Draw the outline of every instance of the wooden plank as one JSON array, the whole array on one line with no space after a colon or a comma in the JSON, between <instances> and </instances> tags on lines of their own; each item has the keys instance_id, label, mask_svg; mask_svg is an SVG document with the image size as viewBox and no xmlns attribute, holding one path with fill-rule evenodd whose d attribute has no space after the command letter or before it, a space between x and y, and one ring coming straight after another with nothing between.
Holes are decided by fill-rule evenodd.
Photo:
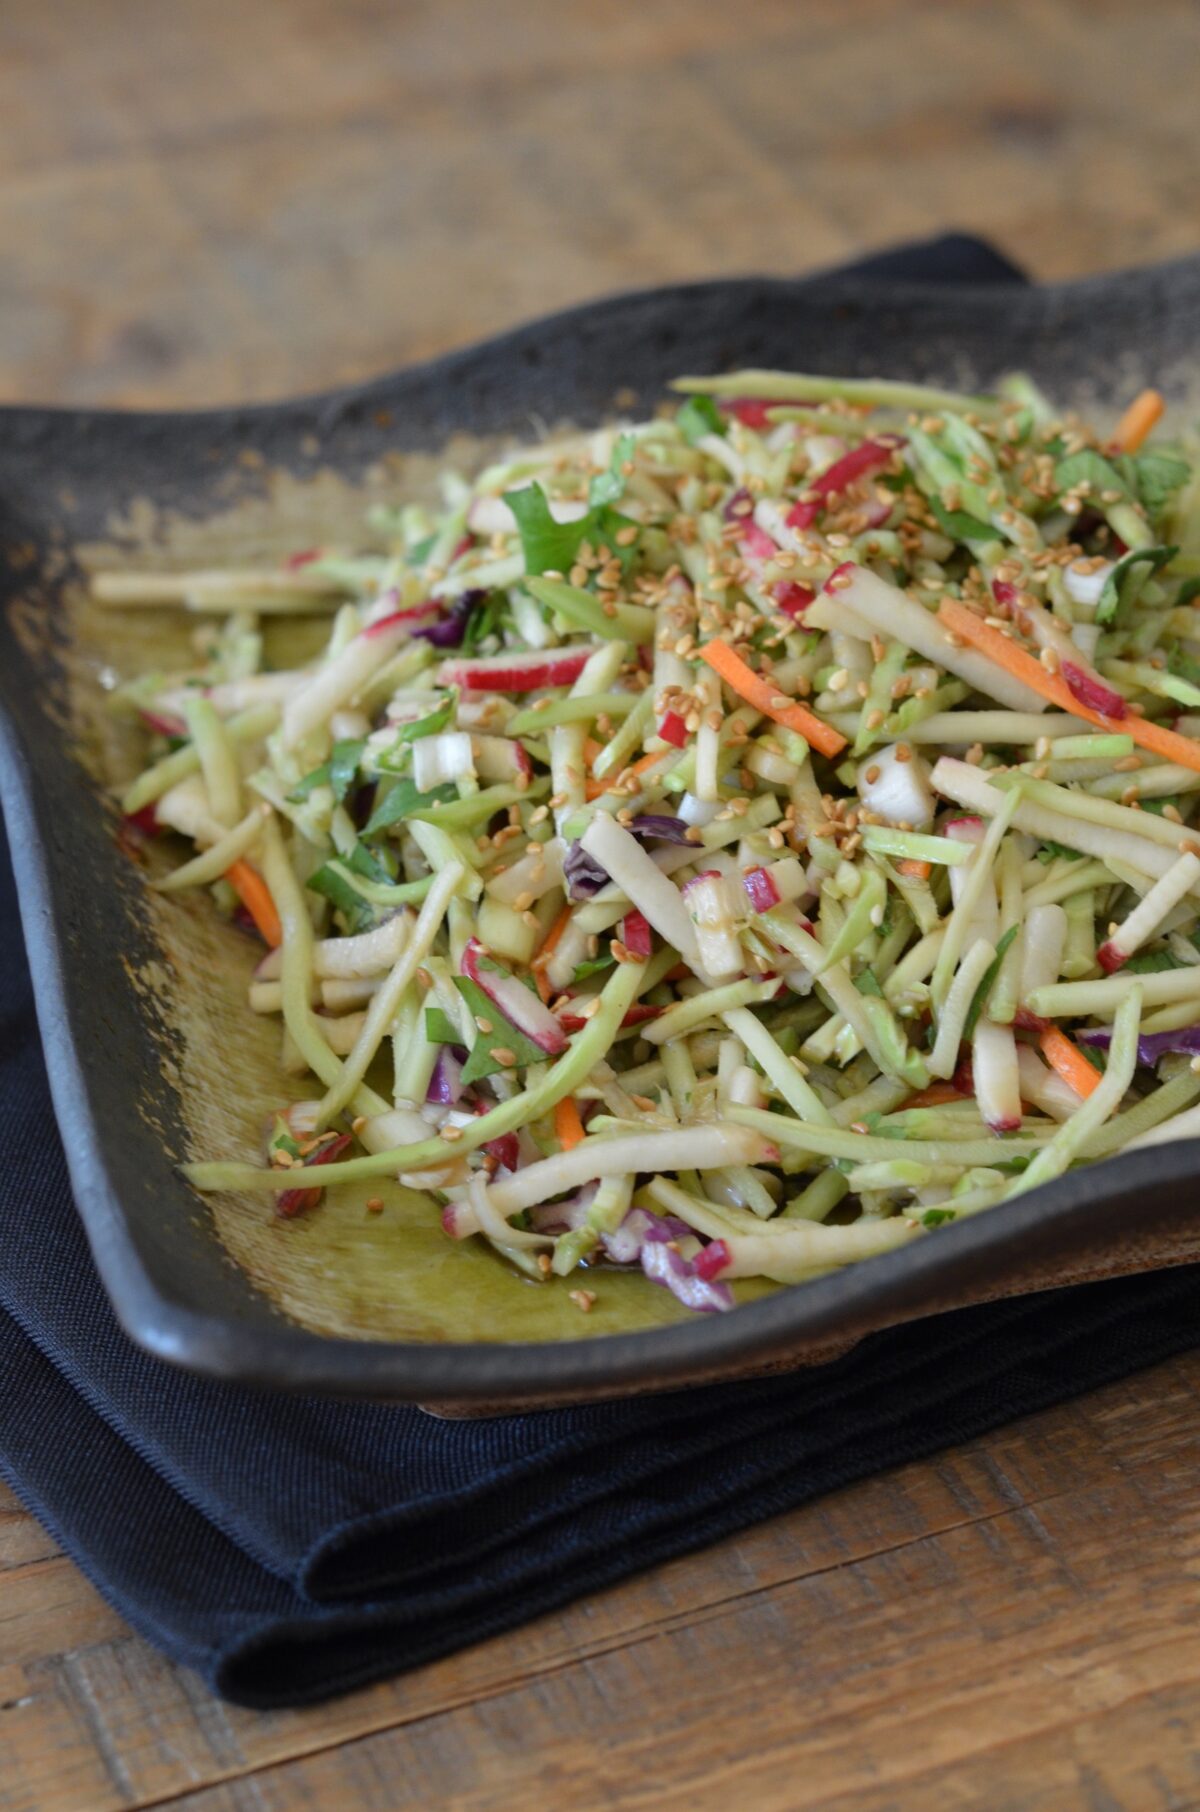
<instances>
[{"instance_id":1,"label":"wooden plank","mask_svg":"<svg viewBox=\"0 0 1200 1812\"><path fill-rule=\"evenodd\" d=\"M433 1805L492 1812L517 1804L648 1805L665 1812L738 1804L768 1812L823 1812L846 1805L862 1812L945 1803L977 1809L1078 1807L1082 1788L1111 1812L1194 1803L1200 1794L1200 1581L1184 1572L1195 1544L1150 1504L1135 1478L1113 1476L1032 1507L1018 1508L708 1607L601 1653L579 1657L499 1694L179 1799L180 1812L225 1812L316 1805L404 1808ZM1112 1529L1122 1529L1126 1565L1112 1565ZM1010 1745L1018 1735L1016 1772L1006 1777Z\"/></svg>"},{"instance_id":2,"label":"wooden plank","mask_svg":"<svg viewBox=\"0 0 1200 1812\"><path fill-rule=\"evenodd\" d=\"M763 0L751 11L672 0L547 10L544 0L452 1L384 17L365 0L342 7L204 0L183 9L125 0L114 29L94 30L86 0L55 8L11 0L0 26L13 51L0 59L0 241L8 258L0 389L8 397L196 403L258 397L360 377L604 290L727 272L810 268L881 242L967 220L1050 277L1185 252L1195 237L1177 175L1194 161L1200 127L1178 72L1197 51L1200 17L1181 0L1134 11L1105 7L1101 27L1088 0L1016 0L968 11L933 0L863 0L852 31L831 0L797 11L784 0Z\"/></svg>"},{"instance_id":3,"label":"wooden plank","mask_svg":"<svg viewBox=\"0 0 1200 1812\"><path fill-rule=\"evenodd\" d=\"M1056 1696L1051 1675L1021 1648L1044 1598L1050 1610L1042 1647L1073 1643L1072 1675L1113 1668L1122 1643L1141 1644L1140 1604L1174 1658L1200 1668L1200 1635L1177 1633L1174 1567L1191 1538L1188 1520L1198 1448L1195 1417L1200 1355L1004 1431L936 1461L875 1479L418 1672L308 1712L257 1715L224 1706L138 1641L104 1630L90 1642L76 1624L92 1594L76 1574L78 1599L38 1628L46 1647L22 1671L22 1711L0 1722L0 1745L9 1759L0 1787L3 1812L94 1812L149 1804L251 1772L258 1784L286 1759L396 1730L442 1729L438 1744L464 1720L488 1791L526 1791L505 1753L486 1747L487 1704L560 1703L563 1693L623 1692L628 1667L648 1705L671 1699L672 1717L700 1743L717 1715L712 1694L737 1678L744 1753L782 1742L770 1722L780 1692L790 1706L793 1763L807 1772L827 1722L845 1717L877 1761L897 1739L881 1709L868 1729L862 1682L892 1681L901 1697L914 1664L936 1703L944 1680L955 1691L973 1638L983 1654L973 1677L995 1680L995 1657L1022 1668L1023 1691L998 1701L997 1726L1007 1739L1026 1729L1031 1681ZM1122 1590L1119 1619L1101 1596L1115 1547L1137 1561ZM715 1668L714 1651L741 1639L742 1617L761 1672ZM447 1777L427 1804L447 1803L459 1788ZM315 1803L355 1803L345 1782L341 1802L322 1784ZM762 1640L761 1629L783 1631L782 1643Z\"/></svg>"},{"instance_id":4,"label":"wooden plank","mask_svg":"<svg viewBox=\"0 0 1200 1812\"><path fill-rule=\"evenodd\" d=\"M6 1486L0 1483L0 1572L35 1561L49 1558L57 1552L57 1546L53 1539L20 1504Z\"/></svg>"}]
</instances>

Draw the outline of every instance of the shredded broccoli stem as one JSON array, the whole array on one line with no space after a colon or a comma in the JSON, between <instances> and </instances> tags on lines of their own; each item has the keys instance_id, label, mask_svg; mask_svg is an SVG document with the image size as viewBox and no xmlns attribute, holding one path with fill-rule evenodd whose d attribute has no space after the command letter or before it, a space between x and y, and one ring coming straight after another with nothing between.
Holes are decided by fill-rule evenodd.
<instances>
[{"instance_id":1,"label":"shredded broccoli stem","mask_svg":"<svg viewBox=\"0 0 1200 1812\"><path fill-rule=\"evenodd\" d=\"M219 910L281 945L250 981L245 1010L282 1016L281 1074L318 1097L316 1127L354 1127L365 1151L320 1169L319 1185L424 1173L448 1236L482 1240L550 1291L585 1272L601 1312L630 1265L701 1307L731 1307L730 1280L801 1281L981 1213L1084 1164L1192 1126L1200 1082L1183 1063L1200 1020L1200 632L1188 584L1200 568L1200 436L1190 432L1123 452L1018 377L983 397L907 382L753 370L679 380L675 412L515 448L474 479L447 473L440 508L393 503L372 510L370 540L240 572L100 575L95 589L108 608L208 610L190 668L123 678L111 703L161 740L120 797L131 851L148 835L187 839L182 853L147 863L163 892L210 885ZM324 613L324 649L287 668L259 613ZM219 1161L187 1167L197 1186L271 1192L295 1186L277 1161L265 1169ZM1076 1066L1110 1023L1111 1047L1097 1082ZM975 846L953 824L964 810L987 821ZM693 1230L670 1242L662 1214ZM1178 1053L1146 1042L1178 1031Z\"/></svg>"}]
</instances>

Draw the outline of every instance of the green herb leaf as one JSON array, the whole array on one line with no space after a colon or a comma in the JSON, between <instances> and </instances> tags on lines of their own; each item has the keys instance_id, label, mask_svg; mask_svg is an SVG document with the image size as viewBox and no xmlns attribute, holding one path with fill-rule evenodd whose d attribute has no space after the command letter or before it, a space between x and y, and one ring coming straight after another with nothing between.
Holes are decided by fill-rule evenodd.
<instances>
[{"instance_id":1,"label":"green herb leaf","mask_svg":"<svg viewBox=\"0 0 1200 1812\"><path fill-rule=\"evenodd\" d=\"M337 802L341 804L355 779L365 745L365 739L341 741L334 743L329 759L302 779L288 796L289 802L300 802L308 798L318 786L330 785Z\"/></svg>"},{"instance_id":2,"label":"green herb leaf","mask_svg":"<svg viewBox=\"0 0 1200 1812\"><path fill-rule=\"evenodd\" d=\"M865 967L855 979L858 991L870 997L879 998L884 998L882 988L871 967Z\"/></svg>"},{"instance_id":3,"label":"green herb leaf","mask_svg":"<svg viewBox=\"0 0 1200 1812\"><path fill-rule=\"evenodd\" d=\"M394 881L394 873L360 840L346 857L340 858L338 868L327 862L308 879L308 888L325 898L343 915L349 931L356 932L368 929L379 921L380 909L355 890L352 884L340 870L345 869L367 880L386 885Z\"/></svg>"},{"instance_id":4,"label":"green herb leaf","mask_svg":"<svg viewBox=\"0 0 1200 1812\"><path fill-rule=\"evenodd\" d=\"M1041 843L1036 853L1037 859L1047 865L1056 859L1083 860L1081 852L1069 848L1052 840L1048 840Z\"/></svg>"},{"instance_id":5,"label":"green herb leaf","mask_svg":"<svg viewBox=\"0 0 1200 1812\"><path fill-rule=\"evenodd\" d=\"M1169 499L1191 477L1191 468L1187 462L1174 456L1155 451L1136 454L1132 461L1139 498L1152 520L1162 513Z\"/></svg>"},{"instance_id":6,"label":"green herb leaf","mask_svg":"<svg viewBox=\"0 0 1200 1812\"><path fill-rule=\"evenodd\" d=\"M1130 550L1116 562L1106 580L1096 607L1095 621L1110 626L1135 605L1147 580L1174 558L1179 551L1178 546L1159 546Z\"/></svg>"},{"instance_id":7,"label":"green herb leaf","mask_svg":"<svg viewBox=\"0 0 1200 1812\"><path fill-rule=\"evenodd\" d=\"M379 767L386 772L398 772L407 745L424 737L440 733L452 721L457 707L458 697L457 689L451 689L434 709L422 717L396 726L395 743L379 757Z\"/></svg>"},{"instance_id":8,"label":"green herb leaf","mask_svg":"<svg viewBox=\"0 0 1200 1812\"><path fill-rule=\"evenodd\" d=\"M615 966L615 959L610 953L580 963L575 969L573 975L573 985L577 985L590 977L603 972Z\"/></svg>"},{"instance_id":9,"label":"green herb leaf","mask_svg":"<svg viewBox=\"0 0 1200 1812\"><path fill-rule=\"evenodd\" d=\"M1181 584L1175 599L1176 607L1185 606L1200 594L1200 577L1194 577L1186 580Z\"/></svg>"},{"instance_id":10,"label":"green herb leaf","mask_svg":"<svg viewBox=\"0 0 1200 1812\"><path fill-rule=\"evenodd\" d=\"M688 445L695 445L704 437L711 434L723 436L727 433L727 425L717 406L711 398L700 393L690 397L679 410L675 420Z\"/></svg>"},{"instance_id":11,"label":"green herb leaf","mask_svg":"<svg viewBox=\"0 0 1200 1812\"><path fill-rule=\"evenodd\" d=\"M1053 481L1057 496L1085 483L1096 500L1106 490L1118 491L1125 500L1130 500L1129 487L1117 468L1101 455L1090 449L1071 454L1059 461L1054 470Z\"/></svg>"},{"instance_id":12,"label":"green herb leaf","mask_svg":"<svg viewBox=\"0 0 1200 1812\"><path fill-rule=\"evenodd\" d=\"M920 1218L922 1225L928 1228L934 1228L953 1221L957 1218L957 1212L952 1210L932 1208L924 1211Z\"/></svg>"},{"instance_id":13,"label":"green herb leaf","mask_svg":"<svg viewBox=\"0 0 1200 1812\"><path fill-rule=\"evenodd\" d=\"M927 501L930 509L945 534L953 540L965 542L1003 540L999 531L990 524L964 511L947 509L937 497L929 497Z\"/></svg>"},{"instance_id":14,"label":"green herb leaf","mask_svg":"<svg viewBox=\"0 0 1200 1812\"><path fill-rule=\"evenodd\" d=\"M1167 949L1157 949L1137 952L1122 966L1125 973L1140 974L1152 974L1175 970L1185 965Z\"/></svg>"},{"instance_id":15,"label":"green herb leaf","mask_svg":"<svg viewBox=\"0 0 1200 1812\"><path fill-rule=\"evenodd\" d=\"M455 787L448 782L428 792L422 792L411 778L399 778L389 786L377 803L363 832L364 837L374 836L405 818L418 807L457 799L459 795Z\"/></svg>"},{"instance_id":16,"label":"green herb leaf","mask_svg":"<svg viewBox=\"0 0 1200 1812\"><path fill-rule=\"evenodd\" d=\"M474 654L485 640L497 630L506 600L502 593L491 591L477 607L473 609L468 617L463 637L462 650L464 654Z\"/></svg>"},{"instance_id":17,"label":"green herb leaf","mask_svg":"<svg viewBox=\"0 0 1200 1812\"><path fill-rule=\"evenodd\" d=\"M429 1043L461 1046L463 1042L462 1034L442 1008L434 1006L425 1009L425 1020L426 1038Z\"/></svg>"},{"instance_id":18,"label":"green herb leaf","mask_svg":"<svg viewBox=\"0 0 1200 1812\"><path fill-rule=\"evenodd\" d=\"M455 985L466 1001L473 1017L481 1017L493 1025L492 1032L478 1035L460 1079L467 1085L503 1070L510 1070L545 1061L546 1054L522 1033L503 1015L478 984L466 977L455 976ZM516 1059L516 1065L502 1064L491 1057L491 1051L498 1048L510 1050Z\"/></svg>"},{"instance_id":19,"label":"green herb leaf","mask_svg":"<svg viewBox=\"0 0 1200 1812\"><path fill-rule=\"evenodd\" d=\"M969 1039L972 1035L997 976L1004 956L1017 934L1019 926L1013 925L997 941L995 957L984 973L973 997L964 1025L964 1039Z\"/></svg>"},{"instance_id":20,"label":"green herb leaf","mask_svg":"<svg viewBox=\"0 0 1200 1812\"><path fill-rule=\"evenodd\" d=\"M299 1159L301 1155L299 1146L291 1133L286 1119L281 1115L275 1115L272 1132L269 1142L269 1153L280 1151L285 1152L294 1159Z\"/></svg>"},{"instance_id":21,"label":"green herb leaf","mask_svg":"<svg viewBox=\"0 0 1200 1812\"><path fill-rule=\"evenodd\" d=\"M623 572L627 572L635 552L635 544L619 545L615 537L622 529L639 527L606 505L593 508L580 520L559 524L552 515L547 497L540 484L535 482L503 497L517 520L527 574L538 575L550 571L568 574L584 541L597 548L604 547L620 561Z\"/></svg>"},{"instance_id":22,"label":"green herb leaf","mask_svg":"<svg viewBox=\"0 0 1200 1812\"><path fill-rule=\"evenodd\" d=\"M623 433L616 440L608 469L593 478L589 488L589 504L594 507L613 504L621 498L626 489L627 477L623 467L634 459L635 441L633 434Z\"/></svg>"}]
</instances>

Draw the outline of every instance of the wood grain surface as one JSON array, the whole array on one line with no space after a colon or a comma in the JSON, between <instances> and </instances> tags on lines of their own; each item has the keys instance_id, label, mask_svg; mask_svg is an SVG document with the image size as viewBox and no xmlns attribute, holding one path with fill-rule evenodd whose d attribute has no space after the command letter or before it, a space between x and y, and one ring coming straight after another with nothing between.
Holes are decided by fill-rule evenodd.
<instances>
[{"instance_id":1,"label":"wood grain surface","mask_svg":"<svg viewBox=\"0 0 1200 1812\"><path fill-rule=\"evenodd\" d=\"M0 12L0 399L166 404L257 398L368 375L580 298L638 284L748 270L796 271L952 225L983 231L1041 277L1064 277L1195 250L1200 14L1192 4L994 0L988 7L903 0L759 0L741 7L690 0L409 0L5 0ZM0 1810L94 1812L169 1804L180 1812L290 1812L294 1808L744 1808L757 1812L1182 1812L1200 1806L1200 1354L848 1491L410 1675L311 1712L260 1716L225 1707L131 1634L31 1519L0 1491Z\"/></svg>"}]
</instances>

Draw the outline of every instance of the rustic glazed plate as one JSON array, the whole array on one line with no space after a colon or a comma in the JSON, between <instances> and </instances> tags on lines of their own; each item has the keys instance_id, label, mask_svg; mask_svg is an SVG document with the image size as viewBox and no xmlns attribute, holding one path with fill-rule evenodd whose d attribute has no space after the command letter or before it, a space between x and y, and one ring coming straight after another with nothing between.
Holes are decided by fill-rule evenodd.
<instances>
[{"instance_id":1,"label":"rustic glazed plate","mask_svg":"<svg viewBox=\"0 0 1200 1812\"><path fill-rule=\"evenodd\" d=\"M181 1157L255 1152L261 1113L277 1093L277 1029L246 1019L243 990L254 952L198 900L170 903L147 892L136 862L119 844L108 788L133 770L137 751L104 703L104 683L150 666L178 664L200 622L167 612L101 612L88 601L81 574L104 564L193 566L259 559L360 532L369 501L427 492L440 465L477 463L507 437L655 405L673 373L769 364L860 376L880 373L981 388L1011 367L1027 368L1059 401L1102 412L1149 381L1177 400L1200 391L1200 259L1154 270L1045 289L927 286L853 278L722 282L643 293L594 304L359 389L258 409L156 415L17 409L0 412L1 780L51 1082L78 1203L103 1283L127 1332L151 1353L209 1375L291 1389L419 1400L462 1412L620 1394L813 1361L877 1328L986 1298L1200 1258L1200 1142L1150 1149L1071 1175L998 1210L822 1280L749 1299L727 1316L690 1316L642 1278L601 1280L598 1306L586 1319L557 1291L517 1278L486 1252L456 1246L412 1211L398 1185L379 1217L344 1189L303 1222L280 1223L260 1199L198 1198L176 1173Z\"/></svg>"}]
</instances>

